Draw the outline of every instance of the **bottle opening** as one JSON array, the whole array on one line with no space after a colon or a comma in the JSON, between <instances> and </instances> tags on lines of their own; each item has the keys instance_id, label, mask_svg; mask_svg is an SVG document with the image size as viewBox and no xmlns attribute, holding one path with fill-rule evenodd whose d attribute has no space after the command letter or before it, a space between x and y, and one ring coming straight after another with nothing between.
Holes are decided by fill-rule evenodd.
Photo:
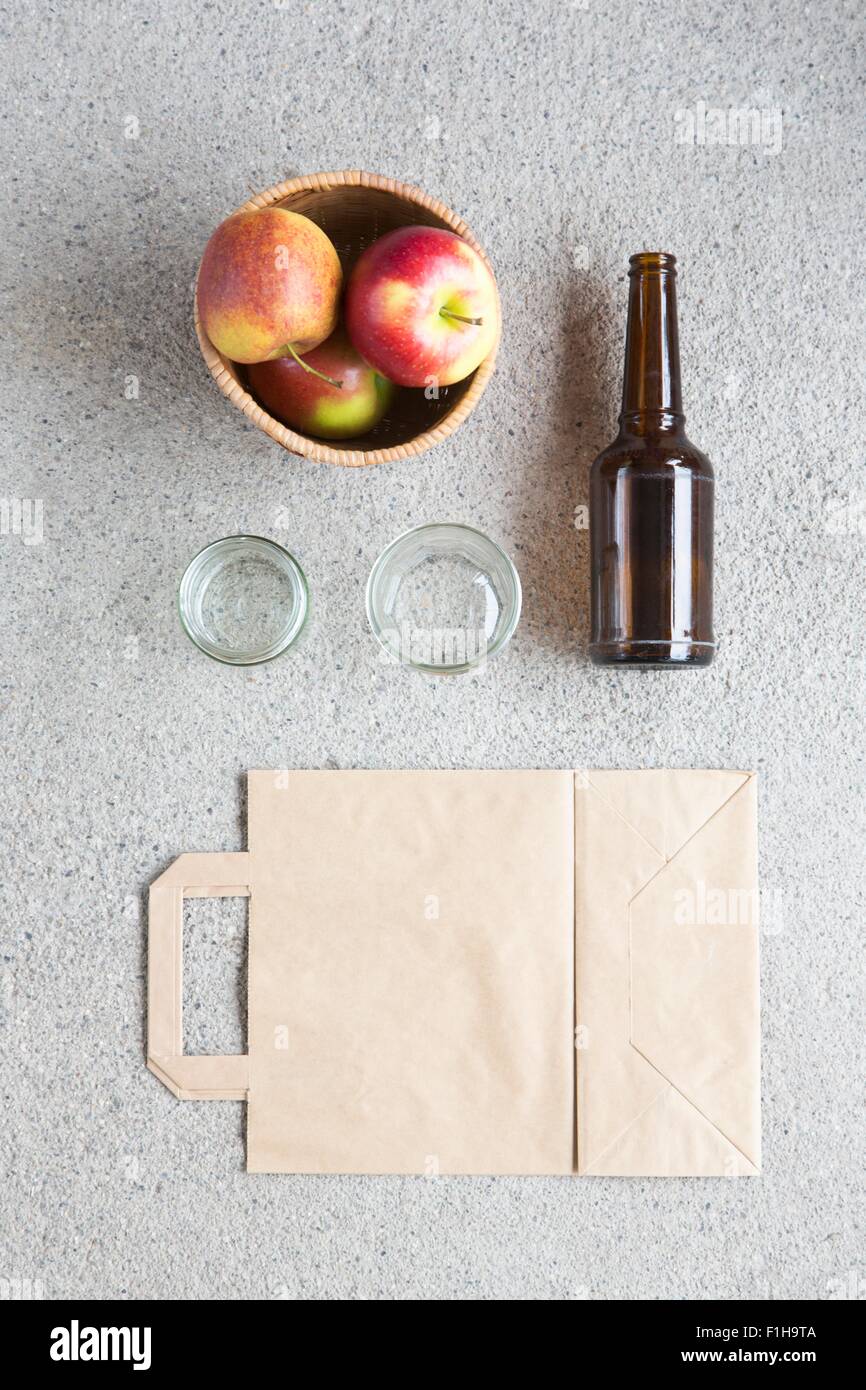
<instances>
[{"instance_id":1,"label":"bottle opening","mask_svg":"<svg viewBox=\"0 0 866 1390\"><path fill-rule=\"evenodd\" d=\"M676 256L667 252L644 251L630 256L630 274L667 272L676 274Z\"/></svg>"}]
</instances>

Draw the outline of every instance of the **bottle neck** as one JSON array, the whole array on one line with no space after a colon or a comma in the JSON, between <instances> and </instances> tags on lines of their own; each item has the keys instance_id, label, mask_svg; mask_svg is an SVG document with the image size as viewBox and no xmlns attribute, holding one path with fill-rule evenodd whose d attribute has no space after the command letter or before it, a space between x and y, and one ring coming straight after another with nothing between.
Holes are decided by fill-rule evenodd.
<instances>
[{"instance_id":1,"label":"bottle neck","mask_svg":"<svg viewBox=\"0 0 866 1390\"><path fill-rule=\"evenodd\" d=\"M644 252L630 258L628 314L623 392L620 425L624 433L641 435L659 432L682 433L685 419L682 408L677 315L675 257L666 253Z\"/></svg>"}]
</instances>

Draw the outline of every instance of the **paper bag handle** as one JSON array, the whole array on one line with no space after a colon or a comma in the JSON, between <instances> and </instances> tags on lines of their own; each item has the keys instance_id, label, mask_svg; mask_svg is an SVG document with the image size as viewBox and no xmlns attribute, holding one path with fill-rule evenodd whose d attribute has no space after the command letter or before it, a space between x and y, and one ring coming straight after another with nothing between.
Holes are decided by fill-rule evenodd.
<instances>
[{"instance_id":1,"label":"paper bag handle","mask_svg":"<svg viewBox=\"0 0 866 1390\"><path fill-rule=\"evenodd\" d=\"M249 1079L249 1055L191 1056L183 1055L182 986L183 898L193 897L250 896L248 852L183 854L149 887L147 1067L180 1099L247 1099Z\"/></svg>"}]
</instances>

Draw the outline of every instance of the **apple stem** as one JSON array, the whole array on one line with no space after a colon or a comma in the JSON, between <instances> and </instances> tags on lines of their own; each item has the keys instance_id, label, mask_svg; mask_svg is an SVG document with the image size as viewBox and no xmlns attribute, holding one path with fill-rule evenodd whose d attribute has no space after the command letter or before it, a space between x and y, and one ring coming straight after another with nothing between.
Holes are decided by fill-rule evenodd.
<instances>
[{"instance_id":1,"label":"apple stem","mask_svg":"<svg viewBox=\"0 0 866 1390\"><path fill-rule=\"evenodd\" d=\"M342 389L343 383L341 380L337 380L319 371L307 362L306 363L290 344L286 344L287 351L295 361L302 369L324 381L337 389Z\"/></svg>"},{"instance_id":2,"label":"apple stem","mask_svg":"<svg viewBox=\"0 0 866 1390\"><path fill-rule=\"evenodd\" d=\"M483 326L483 319L479 318L469 317L451 311L443 307L439 312L441 316L461 322L468 325L479 326Z\"/></svg>"}]
</instances>

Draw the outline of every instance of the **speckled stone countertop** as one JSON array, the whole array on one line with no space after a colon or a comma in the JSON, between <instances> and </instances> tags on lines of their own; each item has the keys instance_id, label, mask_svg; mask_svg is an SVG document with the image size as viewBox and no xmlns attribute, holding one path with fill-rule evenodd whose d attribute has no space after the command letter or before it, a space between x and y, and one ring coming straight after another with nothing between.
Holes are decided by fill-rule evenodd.
<instances>
[{"instance_id":1,"label":"speckled stone countertop","mask_svg":"<svg viewBox=\"0 0 866 1390\"><path fill-rule=\"evenodd\" d=\"M862 431L863 5L854 0L800 4L601 0L559 4L175 2L3 6L0 24L10 80L0 129L7 195L2 214L2 671L2 1146L0 1292L23 1280L48 1297L472 1299L823 1297L862 1278L861 968L866 510ZM754 767L761 775L761 865L768 924L763 934L764 1176L754 1181L289 1178L245 1175L241 1104L178 1104L142 1064L146 885L180 851L242 848L244 771L250 767ZM251 191L300 172L362 167L419 184L465 216L496 264L506 328L498 371L475 415L455 437L414 462L352 472L288 457L219 396L197 351L190 312L193 275L209 231ZM716 464L718 661L704 674L603 672L587 665L587 536L572 525L593 456L613 433L621 371L628 254L650 246L678 254L683 382L690 434ZM363 582L385 541L430 518L473 522L507 546L523 576L525 614L511 647L478 675L443 682L382 665L364 617ZM284 659L248 672L214 665L183 637L173 601L188 558L210 539L246 529L286 542L310 576L314 615L303 642ZM239 903L189 905L188 1048L230 1050L236 1043L244 932ZM719 144L718 118L746 108L759 114L750 144ZM15 534L13 499L41 501L41 533Z\"/></svg>"}]
</instances>

